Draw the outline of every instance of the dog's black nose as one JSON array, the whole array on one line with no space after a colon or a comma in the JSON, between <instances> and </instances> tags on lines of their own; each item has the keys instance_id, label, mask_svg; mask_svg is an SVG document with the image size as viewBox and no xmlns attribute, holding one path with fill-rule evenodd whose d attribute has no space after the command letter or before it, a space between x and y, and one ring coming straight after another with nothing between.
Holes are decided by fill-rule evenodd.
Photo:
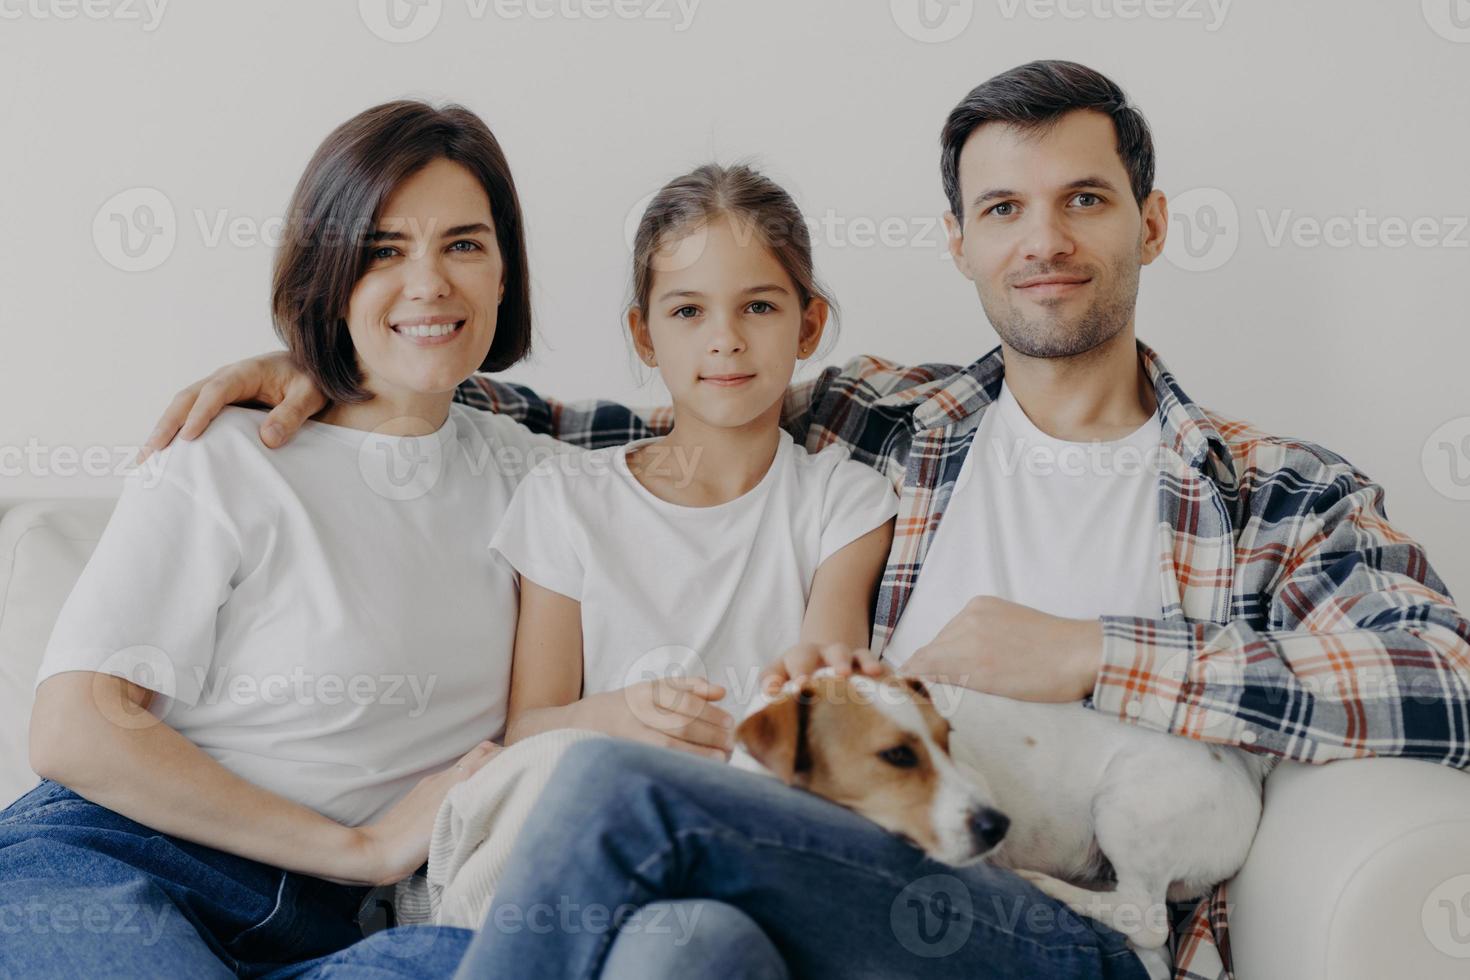
<instances>
[{"instance_id":1,"label":"dog's black nose","mask_svg":"<svg viewBox=\"0 0 1470 980\"><path fill-rule=\"evenodd\" d=\"M1009 818L1002 813L992 808L982 808L971 815L970 828L974 836L989 847L993 847L1003 839L1009 827Z\"/></svg>"}]
</instances>

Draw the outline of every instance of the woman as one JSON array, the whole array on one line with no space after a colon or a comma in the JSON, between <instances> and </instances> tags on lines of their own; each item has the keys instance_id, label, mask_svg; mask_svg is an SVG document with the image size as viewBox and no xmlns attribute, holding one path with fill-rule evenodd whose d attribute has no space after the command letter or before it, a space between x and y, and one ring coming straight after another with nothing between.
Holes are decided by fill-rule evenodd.
<instances>
[{"instance_id":1,"label":"woman","mask_svg":"<svg viewBox=\"0 0 1470 980\"><path fill-rule=\"evenodd\" d=\"M362 937L354 919L368 886L400 880L424 863L434 817L447 791L493 758L504 721L517 598L512 570L486 548L521 474L561 446L504 418L450 404L456 386L477 370L500 370L525 357L530 345L529 285L520 206L505 157L491 132L469 111L403 101L373 107L341 125L316 151L296 189L274 275L273 320L295 363L332 402L287 450L267 451L254 436L263 413L232 408L198 441L177 444L129 481L104 536L60 615L40 671L31 734L31 763L44 782L0 814L0 876L8 908L50 910L45 924L8 934L0 947L0 975L298 975L307 959L337 951ZM451 970L468 937L461 930L392 930L354 963L418 976Z\"/></svg>"}]
</instances>

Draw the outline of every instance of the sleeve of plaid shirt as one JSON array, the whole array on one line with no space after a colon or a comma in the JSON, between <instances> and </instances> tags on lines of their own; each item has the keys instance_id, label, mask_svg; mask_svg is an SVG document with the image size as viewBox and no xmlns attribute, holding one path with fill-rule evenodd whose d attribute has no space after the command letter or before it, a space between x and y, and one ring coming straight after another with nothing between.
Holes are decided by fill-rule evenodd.
<instances>
[{"instance_id":1,"label":"sleeve of plaid shirt","mask_svg":"<svg viewBox=\"0 0 1470 980\"><path fill-rule=\"evenodd\" d=\"M670 406L633 408L611 401L593 400L569 402L543 397L527 386L501 381L489 375L476 374L458 386L454 400L472 407L509 416L535 432L548 435L585 449L594 449L623 444L634 440L667 433L673 426L673 412ZM799 444L803 441L815 385L821 379L812 379L790 386L783 406L782 425L791 432Z\"/></svg>"},{"instance_id":2,"label":"sleeve of plaid shirt","mask_svg":"<svg viewBox=\"0 0 1470 980\"><path fill-rule=\"evenodd\" d=\"M1255 459L1238 467L1254 484L1240 516L1248 533L1239 534L1234 552L1235 602L1257 608L1257 615L1223 624L1103 616L1104 652L1093 700L1096 709L1157 730L1249 748L1307 764L1372 755L1417 757L1461 769L1470 768L1470 623L1456 608L1420 546L1388 524L1381 488L1333 453L1300 443L1277 444L1286 457L1270 467Z\"/></svg>"}]
</instances>

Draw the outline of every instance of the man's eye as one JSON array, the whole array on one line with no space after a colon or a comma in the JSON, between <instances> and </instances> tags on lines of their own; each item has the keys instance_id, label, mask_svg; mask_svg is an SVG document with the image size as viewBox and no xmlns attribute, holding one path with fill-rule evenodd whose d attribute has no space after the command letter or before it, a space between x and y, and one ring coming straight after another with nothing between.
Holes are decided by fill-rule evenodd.
<instances>
[{"instance_id":1,"label":"man's eye","mask_svg":"<svg viewBox=\"0 0 1470 980\"><path fill-rule=\"evenodd\" d=\"M917 755L909 745L899 745L878 753L879 758L888 764L898 768L913 768L917 766L919 761Z\"/></svg>"},{"instance_id":2,"label":"man's eye","mask_svg":"<svg viewBox=\"0 0 1470 980\"><path fill-rule=\"evenodd\" d=\"M1084 207L1092 207L1101 203L1101 198L1095 194L1089 193L1083 193L1076 196L1076 201Z\"/></svg>"},{"instance_id":3,"label":"man's eye","mask_svg":"<svg viewBox=\"0 0 1470 980\"><path fill-rule=\"evenodd\" d=\"M992 207L987 213L991 213L1003 217L1010 216L1014 211L1015 205L1010 202L1003 202Z\"/></svg>"}]
</instances>

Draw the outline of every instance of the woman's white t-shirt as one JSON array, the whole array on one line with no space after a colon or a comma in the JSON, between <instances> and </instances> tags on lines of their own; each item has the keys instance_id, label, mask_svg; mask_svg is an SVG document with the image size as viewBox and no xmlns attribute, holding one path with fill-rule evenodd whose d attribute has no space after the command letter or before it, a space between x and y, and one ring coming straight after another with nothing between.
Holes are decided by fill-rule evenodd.
<instances>
[{"instance_id":1,"label":"woman's white t-shirt","mask_svg":"<svg viewBox=\"0 0 1470 980\"><path fill-rule=\"evenodd\" d=\"M492 543L526 579L580 602L583 640L583 695L588 696L668 674L705 677L727 688L723 706L737 715L755 697L760 669L797 641L813 579L823 560L896 515L897 501L889 481L834 446L810 455L783 431L772 465L757 486L736 499L711 507L690 507L667 502L646 489L627 468L627 453L652 440L558 458L536 468L522 483Z\"/></svg>"},{"instance_id":2,"label":"woman's white t-shirt","mask_svg":"<svg viewBox=\"0 0 1470 980\"><path fill-rule=\"evenodd\" d=\"M177 442L130 477L104 534L58 618L36 684L59 672L81 670L120 675L159 693L151 710L227 768L251 782L350 826L372 821L416 783L503 729L517 607L514 571L487 546L522 475L566 446L499 416L454 404L444 427L425 437L393 437L309 421L287 446L269 451L256 436L263 412L229 407L193 442Z\"/></svg>"}]
</instances>

